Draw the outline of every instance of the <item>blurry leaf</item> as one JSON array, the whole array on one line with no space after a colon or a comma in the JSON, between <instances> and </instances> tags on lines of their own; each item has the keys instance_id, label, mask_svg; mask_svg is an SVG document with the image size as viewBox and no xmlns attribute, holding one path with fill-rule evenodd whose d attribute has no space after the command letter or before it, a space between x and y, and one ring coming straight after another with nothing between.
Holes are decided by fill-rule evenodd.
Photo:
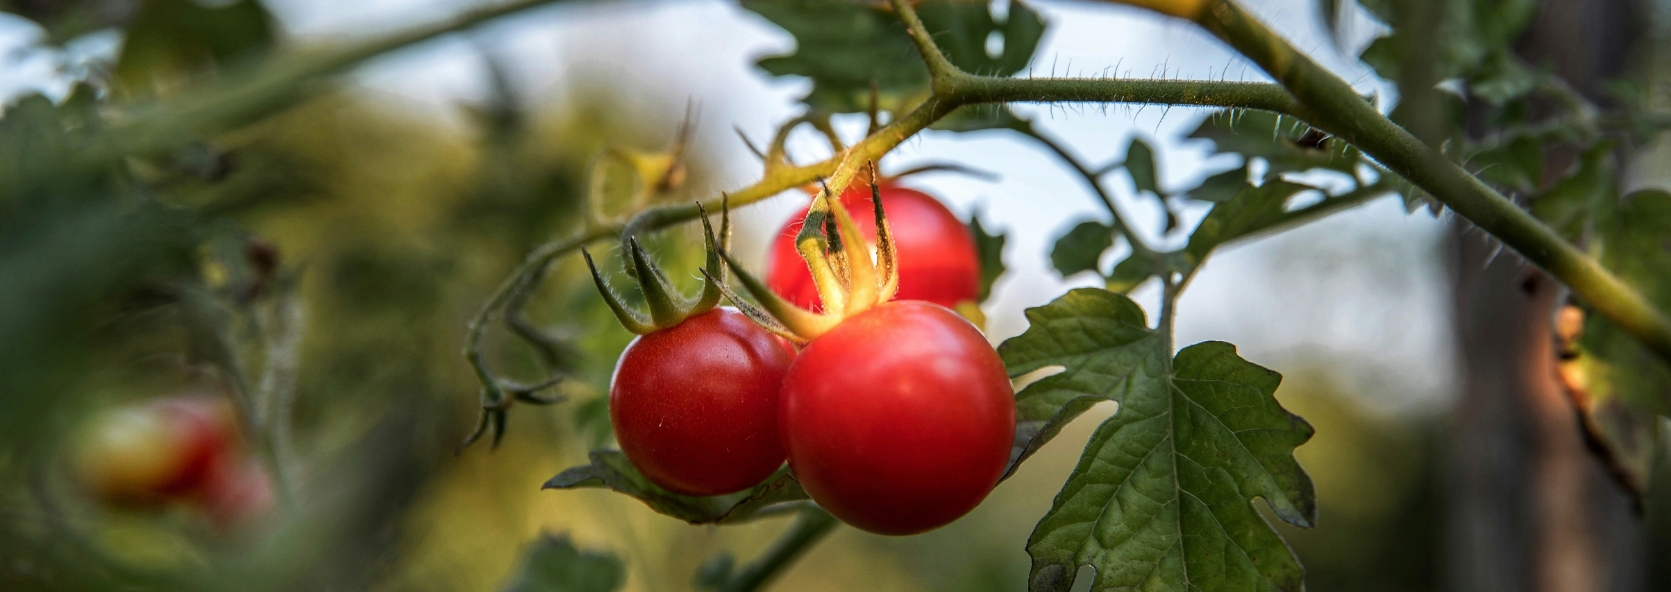
<instances>
[{"instance_id":1,"label":"blurry leaf","mask_svg":"<svg viewBox=\"0 0 1671 592\"><path fill-rule=\"evenodd\" d=\"M1604 454L1605 463L1625 485L1640 495L1645 489L1655 441L1655 416L1671 413L1671 368L1601 314L1586 314L1577 335L1560 335L1566 339L1559 376L1582 413L1586 433ZM1599 258L1604 265L1642 291L1649 301L1662 308L1671 308L1671 214L1671 194L1661 190L1641 190L1624 197L1616 211L1597 223ZM1563 334L1574 328L1558 327Z\"/></svg>"},{"instance_id":2,"label":"blurry leaf","mask_svg":"<svg viewBox=\"0 0 1671 592\"><path fill-rule=\"evenodd\" d=\"M1188 197L1195 200L1213 203L1222 203L1228 201L1244 188L1248 186L1248 172L1246 164L1236 168L1209 176L1196 188L1187 192Z\"/></svg>"},{"instance_id":3,"label":"blurry leaf","mask_svg":"<svg viewBox=\"0 0 1671 592\"><path fill-rule=\"evenodd\" d=\"M1494 105L1500 105L1523 96L1535 89L1541 81L1542 76L1523 65L1518 59L1506 52L1497 52L1481 63L1479 72L1470 81L1468 87L1472 94L1484 99Z\"/></svg>"},{"instance_id":4,"label":"blurry leaf","mask_svg":"<svg viewBox=\"0 0 1671 592\"><path fill-rule=\"evenodd\" d=\"M1347 22L1348 10L1351 5L1350 0L1318 0L1318 6L1319 12L1331 40L1338 47L1342 47L1345 43L1343 36L1342 25Z\"/></svg>"},{"instance_id":5,"label":"blurry leaf","mask_svg":"<svg viewBox=\"0 0 1671 592\"><path fill-rule=\"evenodd\" d=\"M1531 212L1569 240L1577 241L1583 238L1595 218L1609 216L1616 193L1612 155L1613 146L1611 142L1601 142L1585 152L1571 174L1557 183L1545 194L1535 199L1531 206Z\"/></svg>"},{"instance_id":6,"label":"blurry leaf","mask_svg":"<svg viewBox=\"0 0 1671 592\"><path fill-rule=\"evenodd\" d=\"M1400 72L1399 68L1401 59L1397 41L1392 35L1377 38L1372 42L1360 53L1359 58L1373 69L1380 77L1390 80L1398 80Z\"/></svg>"},{"instance_id":7,"label":"blurry leaf","mask_svg":"<svg viewBox=\"0 0 1671 592\"><path fill-rule=\"evenodd\" d=\"M1007 104L981 104L962 106L932 124L929 128L937 130L960 132L1000 129L1023 130L1028 123L1014 115Z\"/></svg>"},{"instance_id":8,"label":"blurry leaf","mask_svg":"<svg viewBox=\"0 0 1671 592\"><path fill-rule=\"evenodd\" d=\"M1114 239L1114 228L1107 224L1093 220L1079 223L1055 241L1051 256L1052 264L1064 278L1083 271L1095 271L1101 274L1098 263L1103 253L1112 247Z\"/></svg>"},{"instance_id":9,"label":"blurry leaf","mask_svg":"<svg viewBox=\"0 0 1671 592\"><path fill-rule=\"evenodd\" d=\"M802 100L816 110L841 113L866 111L873 82L884 109L899 111L928 95L929 76L925 66L896 16L877 5L838 0L743 0L742 5L781 27L797 39L794 53L760 59L758 65L773 76L804 76L813 79L813 90ZM985 2L927 2L918 6L919 15L950 62L971 73L1004 77L1023 70L1031 60L1046 26L1037 13L1019 0L1011 0L1005 22L995 22ZM1003 106L987 106L976 109L963 109L935 128L961 131L1015 126L1015 118ZM1002 46L996 53L988 53L989 38Z\"/></svg>"},{"instance_id":10,"label":"blurry leaf","mask_svg":"<svg viewBox=\"0 0 1671 592\"><path fill-rule=\"evenodd\" d=\"M159 84L171 84L212 67L261 52L272 45L274 34L271 16L257 0L241 0L217 6L206 6L192 0L144 0L128 31L115 70L118 79L131 91L150 92Z\"/></svg>"},{"instance_id":11,"label":"blurry leaf","mask_svg":"<svg viewBox=\"0 0 1671 592\"><path fill-rule=\"evenodd\" d=\"M1542 178L1544 158L1543 144L1534 138L1518 137L1501 145L1478 153L1467 160L1469 166L1481 180L1513 192L1527 193L1536 190Z\"/></svg>"},{"instance_id":12,"label":"blurry leaf","mask_svg":"<svg viewBox=\"0 0 1671 592\"><path fill-rule=\"evenodd\" d=\"M1003 234L989 234L983 227L978 216L972 216L968 224L975 246L981 272L980 290L978 298L982 303L990 296L992 285L1004 273L1003 250L1007 237Z\"/></svg>"},{"instance_id":13,"label":"blurry leaf","mask_svg":"<svg viewBox=\"0 0 1671 592\"><path fill-rule=\"evenodd\" d=\"M1229 201L1215 205L1193 232L1185 250L1192 264L1199 264L1218 245L1266 227L1282 219L1287 201L1296 194L1313 188L1308 186L1284 181L1272 180L1259 187L1247 186Z\"/></svg>"},{"instance_id":14,"label":"blurry leaf","mask_svg":"<svg viewBox=\"0 0 1671 592\"><path fill-rule=\"evenodd\" d=\"M1261 111L1243 111L1226 110L1216 112L1205 119L1189 137L1213 140L1218 152L1231 152L1265 159L1269 166L1264 178L1271 179L1283 172L1322 168L1351 173L1359 162L1356 150L1346 146L1344 142L1333 142L1323 149L1303 147L1295 143L1312 130L1299 120Z\"/></svg>"},{"instance_id":15,"label":"blurry leaf","mask_svg":"<svg viewBox=\"0 0 1671 592\"><path fill-rule=\"evenodd\" d=\"M1137 191L1142 192L1146 191L1157 197L1165 197L1158 185L1158 174L1153 149L1140 138L1134 136L1130 143L1124 159L1124 167L1130 176Z\"/></svg>"},{"instance_id":16,"label":"blurry leaf","mask_svg":"<svg viewBox=\"0 0 1671 592\"><path fill-rule=\"evenodd\" d=\"M771 506L808 499L803 489L787 470L781 470L751 490L723 496L695 497L671 493L652 483L635 468L622 452L614 450L595 450L590 453L590 464L567 469L545 483L542 489L608 488L640 500L657 512L695 524L743 522L766 515Z\"/></svg>"},{"instance_id":17,"label":"blurry leaf","mask_svg":"<svg viewBox=\"0 0 1671 592\"><path fill-rule=\"evenodd\" d=\"M611 592L620 588L626 582L621 560L611 554L577 549L566 534L558 536L543 533L539 540L528 548L522 561L520 572L510 584L504 588L505 592Z\"/></svg>"},{"instance_id":18,"label":"blurry leaf","mask_svg":"<svg viewBox=\"0 0 1671 592\"><path fill-rule=\"evenodd\" d=\"M1105 286L1107 290L1123 294L1128 293L1157 272L1153 261L1147 258L1137 256L1132 254L1116 264L1110 274L1105 278Z\"/></svg>"},{"instance_id":19,"label":"blurry leaf","mask_svg":"<svg viewBox=\"0 0 1671 592\"><path fill-rule=\"evenodd\" d=\"M1210 341L1183 349L1168 367L1164 340L1146 326L1140 308L1123 296L1096 289L1079 289L1046 306L1028 310L1029 331L999 346L1012 377L1058 365L1063 371L1030 384L1018 394L1018 432L1033 435L1015 454L1020 459L1093 403L1108 400L1120 403L1116 414L1097 428L1076 468L1027 542L1032 561L1031 591L1068 591L1081 565L1097 569L1092 590L1301 590L1304 571L1286 545L1252 506L1252 498L1262 497L1280 519L1307 528L1315 521L1316 505L1311 481L1292 456L1294 449L1313 433L1307 422L1285 411L1273 397L1280 375L1239 358L1230 344Z\"/></svg>"}]
</instances>

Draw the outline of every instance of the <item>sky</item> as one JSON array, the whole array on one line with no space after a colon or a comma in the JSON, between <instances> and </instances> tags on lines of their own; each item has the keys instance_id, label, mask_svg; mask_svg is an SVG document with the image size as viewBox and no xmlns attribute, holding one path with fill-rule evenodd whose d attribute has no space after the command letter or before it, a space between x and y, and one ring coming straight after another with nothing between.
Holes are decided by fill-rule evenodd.
<instances>
[{"instance_id":1,"label":"sky","mask_svg":"<svg viewBox=\"0 0 1671 592\"><path fill-rule=\"evenodd\" d=\"M1456 374L1448 282L1437 255L1447 223L1422 213L1408 214L1394 196L1290 232L1230 247L1214 255L1179 302L1176 343L1222 340L1239 345L1243 357L1286 373L1324 371L1349 391L1364 393L1369 407L1397 414L1442 409L1455 390ZM697 134L723 170L714 192L745 185L759 176L758 164L734 135L733 126L760 142L800 110L796 101L810 85L803 80L774 80L752 66L756 59L793 50L794 39L762 18L722 0L681 0L578 4L541 9L383 57L352 73L354 83L372 92L460 122L457 104L482 100L488 88L481 47L506 63L519 89L537 100L560 100L569 83L607 73L612 84L659 91L644 98L643 108L678 108L690 99L700 106ZM927 162L955 162L999 174L997 181L950 174L924 174L905 183L936 195L962 215L978 213L989 227L1007 231L1006 272L987 307L991 336L997 341L1025 330L1024 308L1046 304L1069 287L1101 285L1090 272L1061 279L1047 257L1054 238L1081 220L1105 217L1082 181L1035 146L1000 132L925 132L880 163L896 170ZM1032 76L1101 76L1267 80L1263 73L1191 24L1126 7L1092 2L1033 2L1050 26L1031 67ZM1117 161L1134 135L1158 148L1162 189L1187 189L1204 176L1239 164L1235 156L1208 157L1210 142L1184 139L1206 112L1186 108L1021 105L1014 108L1090 163ZM382 33L447 17L470 5L459 0L267 0L288 36L305 43ZM0 15L0 100L34 88L61 95L79 62L119 49L120 36L106 32L75 41L63 54L38 50L39 31L21 20ZM1311 0L1255 0L1245 3L1294 44L1364 92L1389 98L1391 89L1328 40ZM741 253L758 261L763 242L800 204L794 197L780 197L738 213ZM1150 201L1136 198L1128 177L1115 173L1104 183L1150 240L1155 238L1164 214ZM825 158L829 150L809 133L796 136L788 148L799 163ZM1366 44L1379 29L1359 13L1346 28L1353 48ZM1153 316L1159 292L1149 285L1132 294ZM849 141L863 133L862 120L837 121ZM1192 225L1205 211L1199 207L1184 217Z\"/></svg>"}]
</instances>

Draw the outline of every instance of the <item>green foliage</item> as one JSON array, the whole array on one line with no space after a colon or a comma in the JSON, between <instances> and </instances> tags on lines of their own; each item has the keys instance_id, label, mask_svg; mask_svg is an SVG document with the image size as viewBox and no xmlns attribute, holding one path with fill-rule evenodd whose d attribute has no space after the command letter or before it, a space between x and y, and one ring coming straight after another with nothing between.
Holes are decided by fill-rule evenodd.
<instances>
[{"instance_id":1,"label":"green foliage","mask_svg":"<svg viewBox=\"0 0 1671 592\"><path fill-rule=\"evenodd\" d=\"M787 470L781 470L750 490L724 496L694 497L672 493L652 483L635 468L622 452L611 450L596 450L590 453L590 463L565 470L545 483L543 489L607 488L640 500L656 512L695 524L738 523L777 513L775 506L809 499L804 491Z\"/></svg>"},{"instance_id":2,"label":"green foliage","mask_svg":"<svg viewBox=\"0 0 1671 592\"><path fill-rule=\"evenodd\" d=\"M567 535L555 536L542 533L538 541L529 546L522 561L520 572L510 584L504 588L504 592L612 592L619 589L625 582L624 568L621 561L612 554L581 550L575 547Z\"/></svg>"},{"instance_id":3,"label":"green foliage","mask_svg":"<svg viewBox=\"0 0 1671 592\"><path fill-rule=\"evenodd\" d=\"M1158 174L1154 151L1149 145L1140 138L1134 136L1131 141L1125 154L1124 167L1138 192L1146 192L1158 198L1163 198L1166 194L1161 191L1158 184Z\"/></svg>"},{"instance_id":4,"label":"green foliage","mask_svg":"<svg viewBox=\"0 0 1671 592\"><path fill-rule=\"evenodd\" d=\"M1141 309L1125 297L1101 290L1080 289L1029 313L1029 331L1002 344L1000 351L1013 377L1058 365L1063 371L1030 384L1017 395L1018 419L1028 436L1015 455L1023 458L1097 401L1118 402L1118 412L1096 430L1078 465L1027 543L1033 559L1031 590L1069 590L1079 566L1088 565L1098 570L1092 590L1141 589L1190 590L1302 590L1303 570L1286 545L1252 507L1252 498L1263 497L1279 518L1307 528L1316 520L1313 485L1291 454L1313 434L1309 424L1282 409L1273 396L1281 376L1239 358L1230 344L1209 342L1185 348L1169 363L1164 339L1146 326Z\"/></svg>"},{"instance_id":5,"label":"green foliage","mask_svg":"<svg viewBox=\"0 0 1671 592\"><path fill-rule=\"evenodd\" d=\"M1351 174L1359 161L1356 150L1338 142L1328 142L1325 137L1307 133L1313 131L1301 121L1269 112L1222 110L1209 115L1189 137L1212 140L1218 152L1231 152L1262 159L1269 165L1265 175L1266 179L1274 178L1282 173L1322 168ZM1312 141L1321 142L1321 146L1303 145Z\"/></svg>"},{"instance_id":6,"label":"green foliage","mask_svg":"<svg viewBox=\"0 0 1671 592\"><path fill-rule=\"evenodd\" d=\"M1213 249L1224 243L1274 225L1282 219L1288 200L1298 193L1312 188L1305 185L1278 180L1269 180L1260 186L1245 185L1232 199L1214 206L1193 232L1185 251L1190 261L1195 264L1202 262Z\"/></svg>"},{"instance_id":7,"label":"green foliage","mask_svg":"<svg viewBox=\"0 0 1671 592\"><path fill-rule=\"evenodd\" d=\"M1112 247L1115 228L1107 224L1093 220L1079 223L1055 241L1051 254L1051 259L1054 266L1062 276L1067 277L1083 271L1095 271L1100 273L1099 260L1102 254Z\"/></svg>"},{"instance_id":8,"label":"green foliage","mask_svg":"<svg viewBox=\"0 0 1671 592\"><path fill-rule=\"evenodd\" d=\"M813 87L803 101L815 111L833 113L863 112L869 108L873 87L881 108L899 113L925 99L929 91L929 74L898 18L878 5L836 0L743 0L742 5L794 35L797 47L793 53L760 59L757 65L773 76L802 76L812 79ZM919 8L921 18L950 62L968 72L994 76L1008 76L1026 69L1046 28L1038 13L1019 0L1010 0L1006 20L996 21L985 3L952 1L927 2ZM936 125L937 129L963 131L1020 125L1006 107L989 105L963 108ZM1002 41L1002 50L995 55L987 53L987 40L996 33Z\"/></svg>"},{"instance_id":9,"label":"green foliage","mask_svg":"<svg viewBox=\"0 0 1671 592\"><path fill-rule=\"evenodd\" d=\"M1585 152L1571 174L1556 183L1546 193L1534 199L1531 210L1533 214L1571 241L1578 241L1589 235L1595 219L1611 217L1618 199L1613 162L1613 143L1601 142Z\"/></svg>"},{"instance_id":10,"label":"green foliage","mask_svg":"<svg viewBox=\"0 0 1671 592\"><path fill-rule=\"evenodd\" d=\"M1210 203L1221 203L1231 200L1248 185L1249 172L1245 163L1234 169L1211 175L1204 179L1198 187L1189 191L1187 195L1192 199Z\"/></svg>"},{"instance_id":11,"label":"green foliage","mask_svg":"<svg viewBox=\"0 0 1671 592\"><path fill-rule=\"evenodd\" d=\"M148 92L156 85L167 85L211 67L254 56L270 47L274 39L274 28L271 16L257 0L242 0L210 6L191 0L144 0L128 30L121 54L115 66L115 75L129 90Z\"/></svg>"},{"instance_id":12,"label":"green foliage","mask_svg":"<svg viewBox=\"0 0 1671 592\"><path fill-rule=\"evenodd\" d=\"M971 217L968 226L974 241L981 270L980 290L978 298L982 303L989 298L993 284L1006 270L1003 259L1003 249L1008 237L1001 233L995 235L989 233L983 228L980 218L978 215Z\"/></svg>"}]
</instances>

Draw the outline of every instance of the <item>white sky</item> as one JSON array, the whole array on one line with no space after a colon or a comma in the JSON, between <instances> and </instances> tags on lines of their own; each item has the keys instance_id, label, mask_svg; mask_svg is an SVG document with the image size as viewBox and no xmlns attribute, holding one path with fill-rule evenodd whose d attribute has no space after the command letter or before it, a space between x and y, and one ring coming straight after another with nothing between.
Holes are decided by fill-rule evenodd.
<instances>
[{"instance_id":1,"label":"white sky","mask_svg":"<svg viewBox=\"0 0 1671 592\"><path fill-rule=\"evenodd\" d=\"M1371 405L1392 412L1434 409L1449 398L1455 374L1448 288L1435 252L1444 225L1423 214L1407 216L1397 198L1387 198L1296 231L1227 249L1212 258L1181 301L1176 340L1181 346L1212 338L1238 344L1244 357L1287 373L1325 367L1345 385L1374 394ZM556 6L493 24L471 34L508 62L520 88L538 97L555 97L577 73L608 71L616 83L700 102L702 144L729 151L712 160L729 163L715 191L744 185L758 174L757 164L730 132L735 125L759 141L799 111L796 102L807 82L771 80L751 66L756 58L792 50L793 39L761 18L721 0ZM1100 284L1088 273L1063 281L1049 265L1048 250L1056 235L1083 218L1103 216L1081 181L1031 145L996 132L960 135L933 131L909 142L883 163L897 169L914 162L953 161L1001 174L997 183L946 174L921 175L907 183L931 191L961 213L979 210L989 225L1008 231L1007 272L987 308L994 339L1024 330L1023 307L1043 305L1068 287ZM1098 75L1116 65L1121 76L1261 80L1263 74L1193 26L1133 9L1097 3L1034 2L1051 26L1033 62L1034 75ZM1158 148L1163 188L1182 188L1237 161L1232 156L1205 161L1206 143L1178 141L1200 121L1201 111L1187 109L1017 106L1018 113L1039 119L1041 127L1092 163L1116 160L1136 133ZM480 55L468 36L454 35L380 59L354 73L359 85L449 114L457 102L479 100L488 88ZM446 17L469 4L455 0L267 0L289 34L308 41L373 34ZM40 33L24 21L0 15L0 99L36 87L60 94L66 83L54 77L57 63L113 51L120 40L109 34L79 41L67 57L30 49ZM1278 31L1365 92L1390 90L1328 42L1310 0L1260 0L1247 3ZM796 202L781 198L740 213L740 232L763 236L788 217ZM1161 213L1147 201L1135 199L1127 178L1115 174L1106 183L1137 223L1158 231ZM828 152L808 134L790 147L805 162ZM1376 29L1361 17L1350 29L1362 44ZM1135 296L1154 315L1155 290L1142 288ZM863 124L849 120L849 139ZM1203 212L1194 210L1184 224L1192 224Z\"/></svg>"}]
</instances>

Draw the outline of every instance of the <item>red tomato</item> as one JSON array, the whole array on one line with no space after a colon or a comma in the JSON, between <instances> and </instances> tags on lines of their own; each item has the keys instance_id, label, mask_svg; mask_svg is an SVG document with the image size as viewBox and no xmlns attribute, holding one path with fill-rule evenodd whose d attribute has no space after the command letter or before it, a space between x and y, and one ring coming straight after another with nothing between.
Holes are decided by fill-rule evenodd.
<instances>
[{"instance_id":1,"label":"red tomato","mask_svg":"<svg viewBox=\"0 0 1671 592\"><path fill-rule=\"evenodd\" d=\"M949 309L922 301L889 302L846 320L804 347L789 370L782 391L782 432L791 469L813 500L845 522L866 531L890 535L916 534L947 524L976 507L997 483L1008 461L1014 433L1014 392L1000 357L978 329Z\"/></svg>"},{"instance_id":2,"label":"red tomato","mask_svg":"<svg viewBox=\"0 0 1671 592\"><path fill-rule=\"evenodd\" d=\"M611 420L623 452L646 477L667 490L688 495L718 495L737 491L756 485L782 465L785 455L778 434L779 388L794 357L779 338L733 310L720 308L692 317L675 326L636 338L623 352L612 378L610 401Z\"/></svg>"},{"instance_id":3,"label":"red tomato","mask_svg":"<svg viewBox=\"0 0 1671 592\"><path fill-rule=\"evenodd\" d=\"M199 503L216 525L224 531L247 525L266 514L275 506L275 492L271 477L265 467L252 459L243 457L227 457L212 467L199 492Z\"/></svg>"},{"instance_id":4,"label":"red tomato","mask_svg":"<svg viewBox=\"0 0 1671 592\"><path fill-rule=\"evenodd\" d=\"M235 439L235 421L232 410L224 399L205 396L167 398L110 411L96 419L90 431L90 437L79 450L78 468L83 481L95 495L111 503L131 505L152 505L185 495L200 488L215 465L230 455Z\"/></svg>"},{"instance_id":5,"label":"red tomato","mask_svg":"<svg viewBox=\"0 0 1671 592\"><path fill-rule=\"evenodd\" d=\"M923 300L949 307L978 298L981 271L972 236L960 220L940 202L926 194L885 182L880 187L884 209L896 247L900 279L896 298L900 300ZM795 237L801 229L806 210L802 210L777 235L768 253L767 284L776 292L797 305L810 310L822 310L810 272L794 245ZM871 187L856 182L843 193L842 200L869 242L874 245L876 236Z\"/></svg>"}]
</instances>

